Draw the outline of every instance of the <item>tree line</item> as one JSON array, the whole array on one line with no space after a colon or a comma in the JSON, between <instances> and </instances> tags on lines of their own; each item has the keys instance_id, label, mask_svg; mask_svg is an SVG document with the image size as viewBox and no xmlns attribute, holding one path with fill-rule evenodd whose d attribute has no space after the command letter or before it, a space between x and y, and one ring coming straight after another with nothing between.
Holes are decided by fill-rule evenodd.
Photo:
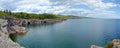
<instances>
[{"instance_id":1,"label":"tree line","mask_svg":"<svg viewBox=\"0 0 120 48\"><path fill-rule=\"evenodd\" d=\"M61 15L51 14L43 13L45 14L38 14L32 13L20 12L12 12L9 10L0 10L0 18L3 18L5 16L9 16L14 17L20 19L52 19L63 18L67 18L68 16Z\"/></svg>"}]
</instances>

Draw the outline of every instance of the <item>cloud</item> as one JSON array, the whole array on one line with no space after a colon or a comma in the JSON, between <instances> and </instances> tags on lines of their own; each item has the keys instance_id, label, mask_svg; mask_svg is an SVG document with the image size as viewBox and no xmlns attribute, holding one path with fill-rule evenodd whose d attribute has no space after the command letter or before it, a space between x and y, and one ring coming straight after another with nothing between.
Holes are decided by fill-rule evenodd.
<instances>
[{"instance_id":1,"label":"cloud","mask_svg":"<svg viewBox=\"0 0 120 48\"><path fill-rule=\"evenodd\" d=\"M88 16L92 16L93 15L98 16L102 14L104 15L109 14L117 14L115 13L111 13L116 11L109 11L109 9L115 7L119 6L119 5L112 2L108 2L106 3L101 0L8 0L10 1L4 0L0 0L0 8L3 9L8 9L13 11L14 12L22 12L37 13L51 13L58 14L73 15L79 15ZM78 7L82 7L79 5L84 5L89 7L91 9L79 8L75 8L74 5L78 5Z\"/></svg>"},{"instance_id":2,"label":"cloud","mask_svg":"<svg viewBox=\"0 0 120 48\"><path fill-rule=\"evenodd\" d=\"M89 6L92 8L97 9L106 9L112 7L116 7L118 5L116 4L111 2L107 3L102 2L102 0L51 0L51 2L55 3L53 2L63 5L77 5L81 4Z\"/></svg>"},{"instance_id":3,"label":"cloud","mask_svg":"<svg viewBox=\"0 0 120 48\"><path fill-rule=\"evenodd\" d=\"M108 17L119 16L115 14L118 14L114 11L109 11L110 8L117 7L118 5L112 2L108 2L106 3L101 0L52 0L50 1L59 5L65 5L73 7L70 5L81 5L79 4L85 5L91 8L93 10L90 10L82 8L77 9L75 8L69 8L64 10L67 10L63 12L63 14L67 14L76 15L81 15L91 17L99 16L100 17L104 17L104 16ZM68 10L69 10L69 11L68 12Z\"/></svg>"},{"instance_id":4,"label":"cloud","mask_svg":"<svg viewBox=\"0 0 120 48\"><path fill-rule=\"evenodd\" d=\"M49 6L52 4L47 0L34 0L36 1L30 0L22 0L20 1L15 3L16 7L17 8L13 11L16 12L31 12L36 13L42 11L44 11L52 6Z\"/></svg>"},{"instance_id":5,"label":"cloud","mask_svg":"<svg viewBox=\"0 0 120 48\"><path fill-rule=\"evenodd\" d=\"M103 0L89 0L91 1L86 1L85 4L90 6L95 9L107 9L112 7L116 7L117 5L113 3L105 3L101 1Z\"/></svg>"}]
</instances>

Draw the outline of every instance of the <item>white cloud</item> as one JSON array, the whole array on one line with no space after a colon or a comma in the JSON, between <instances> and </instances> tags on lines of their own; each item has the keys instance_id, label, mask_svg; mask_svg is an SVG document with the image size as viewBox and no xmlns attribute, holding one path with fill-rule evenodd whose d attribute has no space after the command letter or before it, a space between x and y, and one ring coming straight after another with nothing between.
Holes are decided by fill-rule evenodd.
<instances>
[{"instance_id":1,"label":"white cloud","mask_svg":"<svg viewBox=\"0 0 120 48\"><path fill-rule=\"evenodd\" d=\"M22 0L20 1L15 3L16 7L17 8L13 11L16 12L33 12L34 14L34 10L35 11L39 12L42 11L43 12L49 8L51 8L50 4L51 6L51 2L50 2L47 0L34 0L36 1L30 0ZM36 13L37 12L35 12L35 13Z\"/></svg>"},{"instance_id":2,"label":"white cloud","mask_svg":"<svg viewBox=\"0 0 120 48\"><path fill-rule=\"evenodd\" d=\"M51 1L61 5L65 5L69 6L74 5L78 5L82 4L88 6L94 10L89 10L82 8L84 9L78 8L80 9L72 8L74 9L68 8L70 9L64 9L67 11L63 11L63 14L67 14L78 15L88 16L92 17L99 16L104 16L102 17L107 16L108 17L113 16L117 16L115 12L116 11L108 11L108 9L114 7L119 6L116 4L111 2L105 3L101 1L103 0L51 0ZM68 12L68 10L69 10L69 11Z\"/></svg>"},{"instance_id":3,"label":"white cloud","mask_svg":"<svg viewBox=\"0 0 120 48\"><path fill-rule=\"evenodd\" d=\"M112 7L116 7L117 5L113 3L105 3L101 1L103 0L88 0L90 1L86 1L85 4L92 7L92 8L97 9L107 9Z\"/></svg>"},{"instance_id":4,"label":"white cloud","mask_svg":"<svg viewBox=\"0 0 120 48\"><path fill-rule=\"evenodd\" d=\"M16 12L30 12L35 11L39 11L43 10L44 11L52 7L50 6L42 6L31 4L27 5L25 5L17 6L17 9L13 11Z\"/></svg>"},{"instance_id":5,"label":"white cloud","mask_svg":"<svg viewBox=\"0 0 120 48\"><path fill-rule=\"evenodd\" d=\"M14 3L17 5L24 5L28 4L41 5L52 5L50 4L52 3L47 0L21 0L21 1Z\"/></svg>"},{"instance_id":6,"label":"white cloud","mask_svg":"<svg viewBox=\"0 0 120 48\"><path fill-rule=\"evenodd\" d=\"M9 9L13 8L12 11L17 12L23 12L38 13L48 13L61 14L76 15L83 15L87 16L85 15L92 16L92 15L95 16L93 15L97 16L103 14L103 15L110 14L116 14L111 12L115 12L113 11L109 11L106 9L110 9L108 8L119 6L116 4L111 2L105 3L101 1L103 0L18 0L20 1L12 0L8 0L10 1L4 0L0 0L0 7L1 9L5 9L9 8L7 9L11 8ZM77 9L72 6L73 5L81 5L79 4L85 5L93 9L94 10L90 10L82 8L77 8Z\"/></svg>"},{"instance_id":7,"label":"white cloud","mask_svg":"<svg viewBox=\"0 0 120 48\"><path fill-rule=\"evenodd\" d=\"M105 3L101 1L103 0L50 0L54 3L55 2L59 4L68 5L77 5L81 4L89 6L95 9L106 9L112 7L116 7L118 5L113 3L109 2L111 3Z\"/></svg>"},{"instance_id":8,"label":"white cloud","mask_svg":"<svg viewBox=\"0 0 120 48\"><path fill-rule=\"evenodd\" d=\"M0 6L0 10L3 10L2 6L1 8Z\"/></svg>"}]
</instances>

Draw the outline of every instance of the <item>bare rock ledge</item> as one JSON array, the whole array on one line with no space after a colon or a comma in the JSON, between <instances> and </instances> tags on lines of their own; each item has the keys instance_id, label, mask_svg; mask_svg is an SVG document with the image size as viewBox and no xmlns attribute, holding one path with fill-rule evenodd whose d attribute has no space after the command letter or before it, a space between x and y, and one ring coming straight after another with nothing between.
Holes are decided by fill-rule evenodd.
<instances>
[{"instance_id":1,"label":"bare rock ledge","mask_svg":"<svg viewBox=\"0 0 120 48\"><path fill-rule=\"evenodd\" d=\"M6 24L6 20L0 19L0 48L23 48L25 47L20 46L18 43L14 42L10 39L9 34L7 32L6 28L2 28L1 26L5 24Z\"/></svg>"},{"instance_id":2,"label":"bare rock ledge","mask_svg":"<svg viewBox=\"0 0 120 48\"><path fill-rule=\"evenodd\" d=\"M0 48L25 48L21 46L17 43L15 42L14 42L10 39L8 35L2 32L0 32Z\"/></svg>"}]
</instances>

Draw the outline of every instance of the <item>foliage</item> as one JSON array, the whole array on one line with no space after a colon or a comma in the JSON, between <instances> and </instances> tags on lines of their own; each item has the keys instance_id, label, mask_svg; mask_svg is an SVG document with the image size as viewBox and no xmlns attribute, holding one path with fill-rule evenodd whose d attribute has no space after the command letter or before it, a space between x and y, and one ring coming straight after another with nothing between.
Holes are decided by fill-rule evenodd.
<instances>
[{"instance_id":1,"label":"foliage","mask_svg":"<svg viewBox=\"0 0 120 48\"><path fill-rule=\"evenodd\" d=\"M113 43L111 42L110 42L104 47L107 48L112 48L113 47Z\"/></svg>"},{"instance_id":2,"label":"foliage","mask_svg":"<svg viewBox=\"0 0 120 48\"><path fill-rule=\"evenodd\" d=\"M19 19L50 19L63 18L67 18L67 15L66 17L62 15L50 14L37 14L31 13L19 12L12 12L9 10L4 10L2 11L1 9L0 14L0 18L4 18L4 16L10 16L15 17Z\"/></svg>"}]
</instances>

